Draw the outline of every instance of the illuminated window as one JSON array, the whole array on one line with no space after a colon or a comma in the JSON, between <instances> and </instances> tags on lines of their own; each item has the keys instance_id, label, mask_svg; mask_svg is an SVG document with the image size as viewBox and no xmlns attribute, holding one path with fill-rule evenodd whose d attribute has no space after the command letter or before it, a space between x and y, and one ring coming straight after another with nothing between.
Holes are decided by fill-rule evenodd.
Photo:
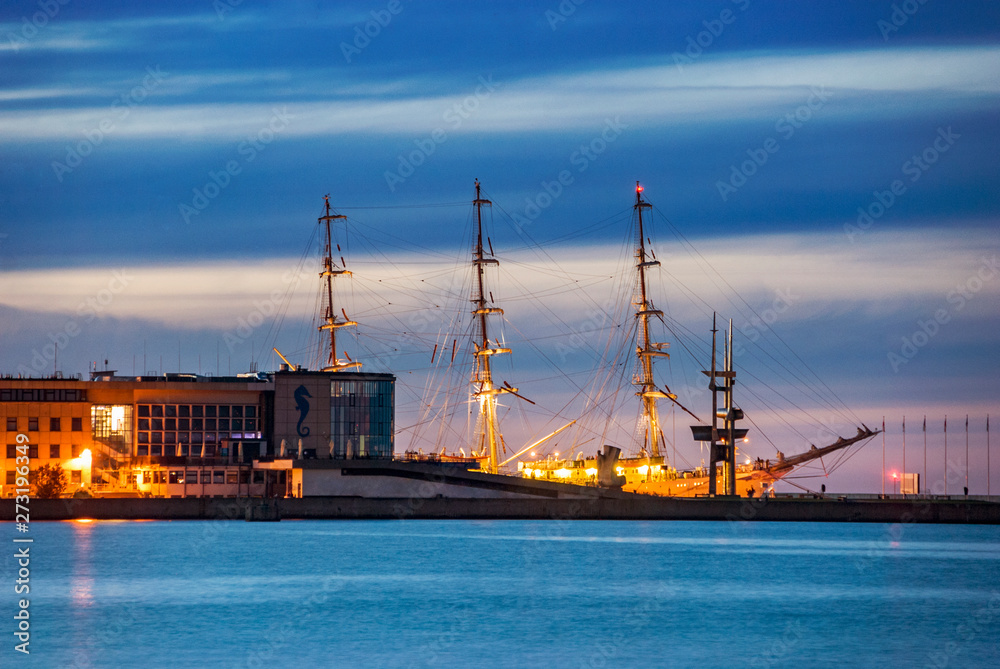
<instances>
[{"instance_id":1,"label":"illuminated window","mask_svg":"<svg viewBox=\"0 0 1000 669\"><path fill-rule=\"evenodd\" d=\"M122 453L128 452L132 445L132 429L133 423L132 412L132 405L93 405L91 409L92 438Z\"/></svg>"},{"instance_id":2,"label":"illuminated window","mask_svg":"<svg viewBox=\"0 0 1000 669\"><path fill-rule=\"evenodd\" d=\"M235 471L226 471L226 484L238 484L238 473Z\"/></svg>"},{"instance_id":3,"label":"illuminated window","mask_svg":"<svg viewBox=\"0 0 1000 669\"><path fill-rule=\"evenodd\" d=\"M179 470L169 470L168 482L171 484L177 484L184 483L184 472Z\"/></svg>"}]
</instances>

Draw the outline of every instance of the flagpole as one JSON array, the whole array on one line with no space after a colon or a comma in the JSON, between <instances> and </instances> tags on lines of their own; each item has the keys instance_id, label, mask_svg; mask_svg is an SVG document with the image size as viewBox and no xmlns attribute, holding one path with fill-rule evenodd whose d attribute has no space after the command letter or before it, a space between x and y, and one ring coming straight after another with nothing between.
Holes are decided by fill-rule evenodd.
<instances>
[{"instance_id":1,"label":"flagpole","mask_svg":"<svg viewBox=\"0 0 1000 669\"><path fill-rule=\"evenodd\" d=\"M988 413L986 423L987 445L987 493L988 497L991 493L990 488L990 445L989 422L989 415Z\"/></svg>"},{"instance_id":2,"label":"flagpole","mask_svg":"<svg viewBox=\"0 0 1000 669\"><path fill-rule=\"evenodd\" d=\"M944 491L945 495L948 495L948 451L947 428L947 417L945 414L944 421L944 465L945 463L944 472Z\"/></svg>"},{"instance_id":3,"label":"flagpole","mask_svg":"<svg viewBox=\"0 0 1000 669\"><path fill-rule=\"evenodd\" d=\"M924 415L923 420L923 431L924 453L923 476L924 484L923 486L925 495L927 491L927 448L926 425L926 415Z\"/></svg>"},{"instance_id":4,"label":"flagpole","mask_svg":"<svg viewBox=\"0 0 1000 669\"><path fill-rule=\"evenodd\" d=\"M885 480L886 476L885 463L885 419L883 415L882 424L882 488L881 492L884 499L885 493Z\"/></svg>"},{"instance_id":5,"label":"flagpole","mask_svg":"<svg viewBox=\"0 0 1000 669\"><path fill-rule=\"evenodd\" d=\"M968 495L969 477L969 444L968 421L968 415L967 413L965 424L966 457L966 467L965 486L964 490L966 495Z\"/></svg>"},{"instance_id":6,"label":"flagpole","mask_svg":"<svg viewBox=\"0 0 1000 669\"><path fill-rule=\"evenodd\" d=\"M905 497L905 493L903 493L903 486L905 482L906 476L905 451L906 442L905 435L905 414L902 419L902 467L900 489L901 494Z\"/></svg>"}]
</instances>

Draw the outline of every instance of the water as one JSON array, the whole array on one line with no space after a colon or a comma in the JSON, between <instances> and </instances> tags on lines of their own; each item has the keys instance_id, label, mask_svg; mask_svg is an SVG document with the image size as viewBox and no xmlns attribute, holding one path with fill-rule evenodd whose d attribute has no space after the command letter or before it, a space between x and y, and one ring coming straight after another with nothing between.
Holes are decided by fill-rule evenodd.
<instances>
[{"instance_id":1,"label":"water","mask_svg":"<svg viewBox=\"0 0 1000 669\"><path fill-rule=\"evenodd\" d=\"M1000 528L967 526L894 526L865 524L527 521L407 521L153 522L32 523L31 657L13 652L11 616L16 606L8 593L0 601L4 630L0 666L28 667L648 667L1000 666L995 630L1000 620ZM13 561L7 557L3 574L13 582Z\"/></svg>"}]
</instances>

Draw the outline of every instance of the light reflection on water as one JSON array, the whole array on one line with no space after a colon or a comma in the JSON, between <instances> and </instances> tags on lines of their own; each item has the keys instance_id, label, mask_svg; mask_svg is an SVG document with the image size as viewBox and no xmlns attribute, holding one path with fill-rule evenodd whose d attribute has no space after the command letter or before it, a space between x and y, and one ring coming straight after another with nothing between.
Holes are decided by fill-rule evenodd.
<instances>
[{"instance_id":1,"label":"light reflection on water","mask_svg":"<svg viewBox=\"0 0 1000 669\"><path fill-rule=\"evenodd\" d=\"M906 526L900 534L885 525L777 523L461 521L218 523L183 522L33 523L37 559L33 563L33 653L30 666L122 667L280 666L393 667L430 666L748 666L858 665L855 648L865 647L864 664L927 665L933 653L949 649L951 666L1000 666L1000 653L989 634L969 635L958 629L963 622L990 616L989 630L1000 622L1000 586L996 578L1000 549L1000 527Z\"/></svg>"}]
</instances>

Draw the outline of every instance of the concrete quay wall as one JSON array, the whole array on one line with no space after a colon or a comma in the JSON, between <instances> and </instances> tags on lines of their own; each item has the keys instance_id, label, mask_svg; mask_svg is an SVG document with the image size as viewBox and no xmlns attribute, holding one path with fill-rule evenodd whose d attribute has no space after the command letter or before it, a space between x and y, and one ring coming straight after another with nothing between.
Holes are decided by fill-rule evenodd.
<instances>
[{"instance_id":1,"label":"concrete quay wall","mask_svg":"<svg viewBox=\"0 0 1000 669\"><path fill-rule=\"evenodd\" d=\"M971 500L769 499L722 498L708 499L661 498L641 495L621 494L616 496L585 499L494 498L490 499L318 497L267 500L268 504L277 505L282 519L479 519L596 520L679 520L922 523L1000 524L1000 503ZM89 518L99 520L244 520L248 506L262 504L265 500L240 498L119 498L115 499L32 499L29 504L31 521ZM14 500L0 500L0 521L14 521L16 509Z\"/></svg>"}]
</instances>

